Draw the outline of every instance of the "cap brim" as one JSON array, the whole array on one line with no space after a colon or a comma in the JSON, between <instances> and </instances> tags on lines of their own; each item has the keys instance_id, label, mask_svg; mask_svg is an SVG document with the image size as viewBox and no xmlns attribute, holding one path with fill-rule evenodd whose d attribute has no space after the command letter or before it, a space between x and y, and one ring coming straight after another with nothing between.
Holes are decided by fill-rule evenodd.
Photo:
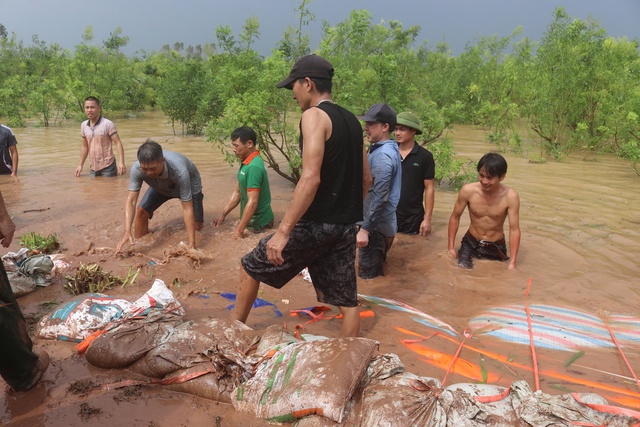
<instances>
[{"instance_id":1,"label":"cap brim","mask_svg":"<svg viewBox=\"0 0 640 427\"><path fill-rule=\"evenodd\" d=\"M379 121L374 118L372 118L366 115L362 115L364 116L356 116L359 120L367 122L377 122Z\"/></svg>"},{"instance_id":2,"label":"cap brim","mask_svg":"<svg viewBox=\"0 0 640 427\"><path fill-rule=\"evenodd\" d=\"M281 88L292 89L292 84L296 79L289 76L280 82L276 85L277 88Z\"/></svg>"}]
</instances>

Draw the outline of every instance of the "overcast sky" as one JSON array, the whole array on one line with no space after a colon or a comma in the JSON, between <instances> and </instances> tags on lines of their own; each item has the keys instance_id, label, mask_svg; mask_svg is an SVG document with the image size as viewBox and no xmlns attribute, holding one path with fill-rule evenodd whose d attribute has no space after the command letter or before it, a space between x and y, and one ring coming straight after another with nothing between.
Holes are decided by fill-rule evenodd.
<instances>
[{"instance_id":1,"label":"overcast sky","mask_svg":"<svg viewBox=\"0 0 640 427\"><path fill-rule=\"evenodd\" d=\"M70 49L81 42L82 35L88 24L93 26L96 45L100 44L119 26L130 43L124 51L130 55L143 50L148 52L160 50L164 44L182 43L186 46L215 42L215 28L219 25L229 25L237 37L246 19L254 15L259 19L261 36L254 49L267 57L288 26L296 26L297 15L295 9L300 2L295 0L4 0L0 0L0 23L27 45L31 44L32 35L36 35L48 44L56 43ZM321 37L321 24L325 19L331 26L346 20L353 9L366 9L372 13L373 23L398 19L406 28L412 25L420 25L419 42L427 41L433 48L438 42L446 41L457 56L468 43L484 36L509 36L519 25L524 28L519 38L526 36L534 40L539 40L552 20L554 7L563 6L570 16L584 20L591 16L613 37L640 38L640 0L386 0L312 0L308 8L317 18L306 29L312 36L312 49L316 47Z\"/></svg>"}]
</instances>

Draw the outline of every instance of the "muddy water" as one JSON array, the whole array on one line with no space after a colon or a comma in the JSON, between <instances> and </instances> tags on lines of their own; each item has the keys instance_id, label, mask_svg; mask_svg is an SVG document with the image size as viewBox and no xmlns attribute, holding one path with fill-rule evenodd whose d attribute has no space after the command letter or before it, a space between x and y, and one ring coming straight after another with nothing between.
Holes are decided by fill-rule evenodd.
<instances>
[{"instance_id":1,"label":"muddy water","mask_svg":"<svg viewBox=\"0 0 640 427\"><path fill-rule=\"evenodd\" d=\"M447 222L457 193L437 188L432 236L427 239L416 236L398 236L390 253L385 277L359 282L359 293L401 301L438 319L460 332L466 328L470 319L495 306L546 304L591 313L606 319L611 315L639 316L640 266L636 259L640 243L640 199L637 188L640 179L623 160L605 157L590 162L574 156L561 162L530 163L526 157L504 153L510 166L504 183L520 191L522 239L517 272L511 272L498 262L477 262L474 271L460 270L447 255ZM254 247L260 235L234 241L230 234L239 214L235 210L220 229L211 226L235 185L235 172L203 138L176 136L161 114L148 113L143 118L114 120L124 143L127 168L131 168L137 147L148 138L190 157L202 173L206 228L198 234L198 246L206 254L200 269L192 269L185 260L168 256L186 237L179 203L169 203L158 211L151 223L152 234L137 241L127 257L114 257L113 250L122 235L123 206L127 195L128 175L114 179L93 179L88 176L89 162L80 178L73 176L79 157L79 124L49 129L32 127L16 130L20 159L19 179L0 177L0 187L18 228L16 236L31 230L42 234L57 233L72 269L82 262L99 262L114 273L125 277L129 268L143 269L137 284L110 293L137 299L156 277L173 284L172 288L187 310L187 317L229 316L228 303L216 293L236 290L240 256ZM593 391L630 407L640 402L630 373L616 347L587 348L570 351L536 350L541 390L553 394L570 391ZM0 394L0 423L56 426L62 421L82 424L74 406L83 399L64 397L67 384L97 371L72 354L69 344L38 340L35 345L47 348L54 358L38 396L30 395L31 402L9 394ZM362 335L380 341L380 352L398 353L409 371L443 380L446 355L453 356L459 345L436 335L410 350L402 341L436 332L409 314L364 302L376 315L362 321ZM460 354L492 382L504 385L521 378L536 386L530 345L500 341L476 330L466 344L485 352L485 357L466 347ZM259 297L275 302L285 315L284 319L265 309L255 309L248 321L254 329L285 322L291 328L302 320L287 315L289 309L317 306L311 286L299 277L280 291L264 287ZM483 142L482 130L461 126L453 132L457 155L474 160L494 148ZM63 302L68 296L58 283L19 299L27 317L35 319L46 312L41 301ZM281 219L291 195L292 185L269 170L276 221ZM306 333L339 336L337 321L321 321L303 326ZM158 422L158 401L172 398L164 395L150 398L137 407L146 415L139 419ZM623 351L632 366L640 366L640 347L623 342ZM210 418L191 419L195 423L213 421L213 412L232 421L237 415L224 408L207 409ZM115 410L110 399L97 400L92 404L104 410L96 419L116 421L103 414ZM456 372L447 378L447 383L476 381ZM585 354L567 369L563 364L579 350ZM465 212L457 241L469 225ZM629 390L633 398L625 401L619 390ZM17 236L9 250L20 249ZM198 404L186 401L182 403L188 410ZM487 358L486 351L499 356ZM524 296L530 280L530 294Z\"/></svg>"}]
</instances>

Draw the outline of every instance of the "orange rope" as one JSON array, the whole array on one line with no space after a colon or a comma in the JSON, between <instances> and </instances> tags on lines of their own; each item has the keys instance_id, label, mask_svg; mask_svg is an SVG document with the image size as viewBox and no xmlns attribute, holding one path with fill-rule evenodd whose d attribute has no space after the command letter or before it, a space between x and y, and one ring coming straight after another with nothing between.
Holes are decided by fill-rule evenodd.
<instances>
[{"instance_id":1,"label":"orange rope","mask_svg":"<svg viewBox=\"0 0 640 427\"><path fill-rule=\"evenodd\" d=\"M539 376L537 358L535 348L532 326L530 311L528 304L525 304L525 308L527 316L528 330L529 334L531 351L532 355L532 360L534 376L536 391L540 391Z\"/></svg>"},{"instance_id":2,"label":"orange rope","mask_svg":"<svg viewBox=\"0 0 640 427\"><path fill-rule=\"evenodd\" d=\"M466 339L472 338L472 331L469 329L465 329L463 332L463 338L459 345L459 346L455 354L451 360L451 362L441 383L441 389L444 388L445 383L448 376L456 363L457 360L464 345ZM439 394L439 390L436 394L437 395Z\"/></svg>"},{"instance_id":3,"label":"orange rope","mask_svg":"<svg viewBox=\"0 0 640 427\"><path fill-rule=\"evenodd\" d=\"M530 310L527 301L525 304L525 309L527 317L528 331L529 335L532 358L535 386L535 390L538 391L540 390L539 376L537 358L535 347ZM532 280L529 278L527 287L525 295L528 299Z\"/></svg>"},{"instance_id":4,"label":"orange rope","mask_svg":"<svg viewBox=\"0 0 640 427\"><path fill-rule=\"evenodd\" d=\"M613 341L625 362L637 384L640 386L640 382L637 377L634 371L624 353L606 319L603 319L603 322L607 328L608 331Z\"/></svg>"},{"instance_id":5,"label":"orange rope","mask_svg":"<svg viewBox=\"0 0 640 427\"><path fill-rule=\"evenodd\" d=\"M629 409L616 407L616 406L605 405L588 403L582 401L577 393L571 393L572 397L578 402L592 409L605 413L624 416L640 420L640 412ZM635 423L634 426L638 425L640 423Z\"/></svg>"}]
</instances>

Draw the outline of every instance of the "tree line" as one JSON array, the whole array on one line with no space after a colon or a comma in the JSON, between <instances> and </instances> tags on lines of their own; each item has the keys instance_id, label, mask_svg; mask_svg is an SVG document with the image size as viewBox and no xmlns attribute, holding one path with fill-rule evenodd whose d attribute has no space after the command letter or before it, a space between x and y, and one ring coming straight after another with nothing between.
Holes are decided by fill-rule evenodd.
<instances>
[{"instance_id":1,"label":"tree line","mask_svg":"<svg viewBox=\"0 0 640 427\"><path fill-rule=\"evenodd\" d=\"M594 21L571 18L563 8L557 8L541 40L518 39L520 29L505 37L489 36L470 42L456 58L446 43L417 45L420 26L405 27L397 21L375 23L367 10L353 10L347 19L333 26L324 22L322 39L314 51L329 60L336 70L333 91L336 102L359 114L372 104L382 102L392 105L397 111L412 110L422 119L424 130L421 143L433 151L437 166L437 180L458 187L474 173L473 164L456 159L448 131L457 123L480 125L497 150L535 149L537 159L559 159L576 150L585 154L610 153L627 159L640 175L640 60L638 40L611 37ZM306 26L316 18L309 9L310 0L300 0L296 9L297 25L288 27L268 58L260 56L252 47L260 35L258 17L249 18L237 36L228 25L215 28L216 43L186 47L179 42L158 51L127 56L120 51L130 41L118 27L102 45L95 44L92 27L88 26L73 52L35 37L27 47L0 24L0 116L11 126L23 126L27 120L36 120L44 127L82 118L82 100L90 94L100 98L106 111L141 111L161 108L177 131L189 134L204 134L233 161L227 145L231 130L243 123L256 129L259 147L269 165L284 178L296 183L301 163L297 144L299 111L289 91L274 88L298 57L311 52Z\"/></svg>"}]
</instances>

